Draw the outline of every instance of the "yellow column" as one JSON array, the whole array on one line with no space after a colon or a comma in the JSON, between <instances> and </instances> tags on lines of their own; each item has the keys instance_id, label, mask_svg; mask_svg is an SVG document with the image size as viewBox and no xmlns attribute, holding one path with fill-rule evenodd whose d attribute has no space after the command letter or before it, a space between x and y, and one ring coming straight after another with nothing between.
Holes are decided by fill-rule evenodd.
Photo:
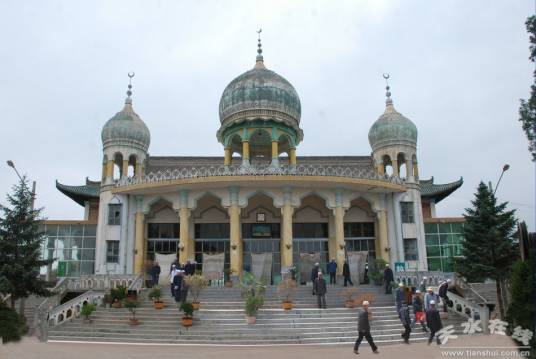
<instances>
[{"instance_id":1,"label":"yellow column","mask_svg":"<svg viewBox=\"0 0 536 359\"><path fill-rule=\"evenodd\" d=\"M134 176L137 177L141 177L141 164L140 162L136 162L135 164L134 171Z\"/></svg>"},{"instance_id":2,"label":"yellow column","mask_svg":"<svg viewBox=\"0 0 536 359\"><path fill-rule=\"evenodd\" d=\"M334 210L335 220L335 228L336 250L335 257L337 264L337 271L339 275L342 275L342 271L344 263L345 255L344 247L345 243L344 230L344 213L345 211L342 205L338 205ZM343 247L341 250L341 245Z\"/></svg>"},{"instance_id":3,"label":"yellow column","mask_svg":"<svg viewBox=\"0 0 536 359\"><path fill-rule=\"evenodd\" d=\"M418 169L418 165L417 162L414 162L413 165L413 174L416 179L419 177Z\"/></svg>"},{"instance_id":4,"label":"yellow column","mask_svg":"<svg viewBox=\"0 0 536 359\"><path fill-rule=\"evenodd\" d=\"M281 267L291 267L293 264L293 243L292 218L294 209L290 203L286 203L281 209L282 221L282 227L281 250Z\"/></svg>"},{"instance_id":5,"label":"yellow column","mask_svg":"<svg viewBox=\"0 0 536 359\"><path fill-rule=\"evenodd\" d=\"M249 150L249 141L247 140L243 140L242 144L243 146L242 156L243 162L248 162L249 160L250 155Z\"/></svg>"},{"instance_id":6,"label":"yellow column","mask_svg":"<svg viewBox=\"0 0 536 359\"><path fill-rule=\"evenodd\" d=\"M101 180L104 182L106 178L107 172L107 163L103 163L102 167L102 171Z\"/></svg>"},{"instance_id":7,"label":"yellow column","mask_svg":"<svg viewBox=\"0 0 536 359\"><path fill-rule=\"evenodd\" d=\"M231 149L230 147L226 147L224 150L224 165L227 166L231 165L231 160L232 158L231 153Z\"/></svg>"},{"instance_id":8,"label":"yellow column","mask_svg":"<svg viewBox=\"0 0 536 359\"><path fill-rule=\"evenodd\" d=\"M144 227L145 229L144 223L145 217L143 212L139 208L136 213L135 222L135 250L134 267L134 271L136 274L143 273L144 261L145 254L144 250L145 246L144 245L145 238Z\"/></svg>"},{"instance_id":9,"label":"yellow column","mask_svg":"<svg viewBox=\"0 0 536 359\"><path fill-rule=\"evenodd\" d=\"M113 178L114 162L113 160L109 160L107 163L106 175L107 179L109 177L110 179Z\"/></svg>"},{"instance_id":10,"label":"yellow column","mask_svg":"<svg viewBox=\"0 0 536 359\"><path fill-rule=\"evenodd\" d=\"M400 175L399 174L398 161L396 160L392 160L393 175L396 176Z\"/></svg>"},{"instance_id":11,"label":"yellow column","mask_svg":"<svg viewBox=\"0 0 536 359\"><path fill-rule=\"evenodd\" d=\"M122 164L122 168L121 177L127 177L128 175L128 160L123 160Z\"/></svg>"},{"instance_id":12,"label":"yellow column","mask_svg":"<svg viewBox=\"0 0 536 359\"><path fill-rule=\"evenodd\" d=\"M238 201L239 189L238 187L230 187L229 191L230 193L230 206L228 210L230 221L230 269L241 278L243 270L243 246L241 236L240 209Z\"/></svg>"},{"instance_id":13,"label":"yellow column","mask_svg":"<svg viewBox=\"0 0 536 359\"><path fill-rule=\"evenodd\" d=\"M193 244L190 235L189 227L190 209L186 207L182 207L179 211L180 231L179 248L179 262L184 265L191 255L193 251Z\"/></svg>"},{"instance_id":14,"label":"yellow column","mask_svg":"<svg viewBox=\"0 0 536 359\"><path fill-rule=\"evenodd\" d=\"M180 207L179 212L179 219L180 223L179 228L179 261L181 264L185 264L187 260L193 258L194 248L194 242L190 234L190 222L191 212L188 206L188 198L189 194L188 190L181 190L179 194L179 203Z\"/></svg>"},{"instance_id":15,"label":"yellow column","mask_svg":"<svg viewBox=\"0 0 536 359\"><path fill-rule=\"evenodd\" d=\"M292 147L289 151L289 161L290 165L296 165L296 148Z\"/></svg>"},{"instance_id":16,"label":"yellow column","mask_svg":"<svg viewBox=\"0 0 536 359\"><path fill-rule=\"evenodd\" d=\"M385 166L382 161L378 166L378 174L382 176L385 175Z\"/></svg>"},{"instance_id":17,"label":"yellow column","mask_svg":"<svg viewBox=\"0 0 536 359\"><path fill-rule=\"evenodd\" d=\"M378 213L378 245L379 245L376 249L376 253L377 257L384 259L388 264L390 260L390 253L386 250L389 246L388 244L387 221L387 216L385 210L380 210Z\"/></svg>"},{"instance_id":18,"label":"yellow column","mask_svg":"<svg viewBox=\"0 0 536 359\"><path fill-rule=\"evenodd\" d=\"M412 175L412 171L411 162L408 158L405 162L406 166L406 178L409 179Z\"/></svg>"},{"instance_id":19,"label":"yellow column","mask_svg":"<svg viewBox=\"0 0 536 359\"><path fill-rule=\"evenodd\" d=\"M272 151L272 159L278 158L279 154L278 151L278 144L277 140L273 140L272 143L271 147Z\"/></svg>"}]
</instances>

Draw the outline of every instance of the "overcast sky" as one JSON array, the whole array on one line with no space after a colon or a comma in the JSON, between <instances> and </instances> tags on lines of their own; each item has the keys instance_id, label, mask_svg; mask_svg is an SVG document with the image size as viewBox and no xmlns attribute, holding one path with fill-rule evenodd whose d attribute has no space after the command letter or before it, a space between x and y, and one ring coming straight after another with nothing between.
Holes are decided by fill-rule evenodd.
<instances>
[{"instance_id":1,"label":"overcast sky","mask_svg":"<svg viewBox=\"0 0 536 359\"><path fill-rule=\"evenodd\" d=\"M418 155L421 179L433 176L437 184L464 178L464 186L438 205L438 216L460 216L469 204L479 180L496 182L504 163L511 165L498 190L498 197L518 210L517 215L534 229L534 166L530 161L525 137L518 122L519 99L528 97L533 66L528 59L528 37L523 23L534 10L534 1L272 1L5 1L0 1L0 116L1 126L0 203L5 203L5 194L16 180L14 172L3 163L11 158L21 171L37 181L37 205L44 206L48 219L82 219L83 208L55 189L55 180L72 185L83 184L86 176L98 180L101 173L102 151L100 133L105 122L123 107L129 70L135 70L133 102L135 109L151 130L150 155L223 155L223 149L214 136L219 126L218 105L223 88L235 77L253 67L256 53L256 30L262 26L265 65L293 83L301 99L304 140L298 147L298 155L368 155L371 151L366 134L385 107L383 72L390 72L394 107L418 126Z\"/></svg>"}]
</instances>

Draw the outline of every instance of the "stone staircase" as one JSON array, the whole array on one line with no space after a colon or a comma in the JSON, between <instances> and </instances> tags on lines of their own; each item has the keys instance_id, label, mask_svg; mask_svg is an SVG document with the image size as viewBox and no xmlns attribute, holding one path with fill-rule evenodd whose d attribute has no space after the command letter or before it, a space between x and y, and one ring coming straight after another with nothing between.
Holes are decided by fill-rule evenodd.
<instances>
[{"instance_id":1,"label":"stone staircase","mask_svg":"<svg viewBox=\"0 0 536 359\"><path fill-rule=\"evenodd\" d=\"M140 343L160 343L216 345L275 345L298 344L336 344L353 343L357 335L356 322L356 309L344 308L344 297L339 294L344 289L340 286L328 286L327 304L329 308L324 310L316 308L316 297L311 294L311 287L299 287L293 301L295 309L288 311L281 310L281 301L275 287L268 287L265 294L265 304L257 316L257 323L253 325L246 324L239 288L212 287L205 289L201 295L201 309L194 314L194 326L184 329L180 324L181 314L172 298L168 286L163 288L165 308L161 310L155 310L151 302L145 299L146 291L139 294L141 303L136 315L142 324L135 326L129 326L128 319L131 315L127 309L99 308L92 315L93 322L85 325L80 317L50 329L49 341L133 342ZM370 304L373 315L372 332L375 342L382 343L397 343L402 341L400 334L403 328L397 315L392 295L381 294L381 287L363 285L358 287L358 294L374 294L375 300ZM449 318L443 325L456 324L455 328L462 329L459 325L464 319L454 313L449 313ZM412 333L411 340L426 340L426 334L417 326Z\"/></svg>"}]
</instances>

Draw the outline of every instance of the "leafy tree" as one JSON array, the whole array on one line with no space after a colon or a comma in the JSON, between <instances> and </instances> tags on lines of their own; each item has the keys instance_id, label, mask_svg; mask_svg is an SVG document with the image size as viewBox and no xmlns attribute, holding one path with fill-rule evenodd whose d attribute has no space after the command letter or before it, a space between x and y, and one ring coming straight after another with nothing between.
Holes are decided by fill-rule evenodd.
<instances>
[{"instance_id":1,"label":"leafy tree","mask_svg":"<svg viewBox=\"0 0 536 359\"><path fill-rule=\"evenodd\" d=\"M531 97L527 100L522 99L519 111L520 116L519 121L521 121L523 130L524 130L529 141L529 146L528 148L532 156L532 160L536 162L536 82L531 85ZM536 59L536 16L532 16L527 19L525 23L527 31L530 35L529 38L530 44L529 48L530 52L529 60L534 63ZM536 80L536 71L534 71L533 76Z\"/></svg>"},{"instance_id":2,"label":"leafy tree","mask_svg":"<svg viewBox=\"0 0 536 359\"><path fill-rule=\"evenodd\" d=\"M19 315L16 311L8 306L2 301L0 301L0 336L2 343L6 343L12 341L19 341L26 332L27 328L23 317Z\"/></svg>"},{"instance_id":3,"label":"leafy tree","mask_svg":"<svg viewBox=\"0 0 536 359\"><path fill-rule=\"evenodd\" d=\"M25 176L19 183L13 187L13 195L7 195L8 206L0 205L0 254L0 293L11 293L11 307L14 308L16 300L22 299L19 314L24 315L24 299L32 294L43 296L51 295L50 291L46 289L45 282L39 278L40 267L50 264L53 260L42 260L40 251L43 234L39 229L42 209L33 209L33 195L28 188Z\"/></svg>"},{"instance_id":4,"label":"leafy tree","mask_svg":"<svg viewBox=\"0 0 536 359\"><path fill-rule=\"evenodd\" d=\"M470 282L482 281L488 278L495 279L498 302L501 318L504 318L504 306L502 298L501 282L509 276L510 269L517 256L516 245L513 240L513 236L517 222L514 216L515 210L506 211L507 202L497 205L497 199L491 190L482 181L478 187L475 199L471 202L473 207L466 209L464 216L466 223L463 229L463 236L461 253L462 257L456 261L456 271L466 278Z\"/></svg>"}]
</instances>

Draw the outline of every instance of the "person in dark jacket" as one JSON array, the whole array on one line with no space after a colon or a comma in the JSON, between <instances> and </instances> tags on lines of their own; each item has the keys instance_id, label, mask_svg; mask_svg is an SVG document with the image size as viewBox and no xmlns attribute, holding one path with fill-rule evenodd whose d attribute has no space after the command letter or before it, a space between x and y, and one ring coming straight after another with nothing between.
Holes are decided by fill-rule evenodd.
<instances>
[{"instance_id":1,"label":"person in dark jacket","mask_svg":"<svg viewBox=\"0 0 536 359\"><path fill-rule=\"evenodd\" d=\"M327 270L329 274L330 278L330 284L336 284L337 262L336 264L335 258L330 261L327 266Z\"/></svg>"},{"instance_id":2,"label":"person in dark jacket","mask_svg":"<svg viewBox=\"0 0 536 359\"><path fill-rule=\"evenodd\" d=\"M182 272L184 273L180 273L183 275L182 282L181 292L180 294L181 300L179 300L183 303L186 302L189 288L186 278L185 279L186 272Z\"/></svg>"},{"instance_id":3,"label":"person in dark jacket","mask_svg":"<svg viewBox=\"0 0 536 359\"><path fill-rule=\"evenodd\" d=\"M413 309L415 317L414 322L413 320L412 326L419 322L424 330L426 333L427 329L424 320L424 307L421 290L417 289L412 303L413 305Z\"/></svg>"},{"instance_id":4,"label":"person in dark jacket","mask_svg":"<svg viewBox=\"0 0 536 359\"><path fill-rule=\"evenodd\" d=\"M358 316L358 323L357 327L358 333L358 337L356 340L354 347L354 353L359 354L358 350L361 342L364 336L370 345L372 349L373 353L377 354L379 353L371 335L370 330L370 321L372 317L371 313L368 309L369 305L369 301L363 301L362 305L363 309L359 311Z\"/></svg>"},{"instance_id":5,"label":"person in dark jacket","mask_svg":"<svg viewBox=\"0 0 536 359\"><path fill-rule=\"evenodd\" d=\"M394 277L393 272L388 263L386 266L384 270L385 292L387 294L391 294L392 292L392 288L391 284L394 280Z\"/></svg>"},{"instance_id":6,"label":"person in dark jacket","mask_svg":"<svg viewBox=\"0 0 536 359\"><path fill-rule=\"evenodd\" d=\"M402 305L405 301L405 296L404 285L403 283L399 283L399 287L396 289L395 294L395 300L397 311L398 314L400 310L402 306Z\"/></svg>"},{"instance_id":7,"label":"person in dark jacket","mask_svg":"<svg viewBox=\"0 0 536 359\"><path fill-rule=\"evenodd\" d=\"M318 276L318 272L320 271L319 263L315 263L315 264L311 271L311 275L310 279L313 285L313 289L312 294L315 295L314 285L315 281Z\"/></svg>"},{"instance_id":8,"label":"person in dark jacket","mask_svg":"<svg viewBox=\"0 0 536 359\"><path fill-rule=\"evenodd\" d=\"M443 304L443 308L444 312L447 312L449 298L448 297L448 291L449 285L451 281L450 279L445 280L447 281L442 282L438 288L438 295L441 299Z\"/></svg>"},{"instance_id":9,"label":"person in dark jacket","mask_svg":"<svg viewBox=\"0 0 536 359\"><path fill-rule=\"evenodd\" d=\"M435 307L436 303L433 299L429 304L429 308L426 311L426 319L427 325L430 330L430 336L428 342L430 345L435 335L442 327L441 319L438 311ZM436 339L438 346L440 343L439 336Z\"/></svg>"},{"instance_id":10,"label":"person in dark jacket","mask_svg":"<svg viewBox=\"0 0 536 359\"><path fill-rule=\"evenodd\" d=\"M317 297L318 307L318 308L322 309L326 309L326 301L325 297L327 290L326 286L326 282L321 272L318 272L318 276L315 280L313 284L314 288L314 291Z\"/></svg>"},{"instance_id":11,"label":"person in dark jacket","mask_svg":"<svg viewBox=\"0 0 536 359\"><path fill-rule=\"evenodd\" d=\"M178 271L179 272L175 274L173 278L172 286L173 290L173 294L176 302L180 302L182 298L182 294L181 292L183 283L183 277L182 273L179 269Z\"/></svg>"},{"instance_id":12,"label":"person in dark jacket","mask_svg":"<svg viewBox=\"0 0 536 359\"><path fill-rule=\"evenodd\" d=\"M161 271L161 269L158 262L154 262L153 266L151 268L151 275L153 286L157 286L159 283L159 278Z\"/></svg>"},{"instance_id":13,"label":"person in dark jacket","mask_svg":"<svg viewBox=\"0 0 536 359\"><path fill-rule=\"evenodd\" d=\"M409 344L409 339L411 331L411 322L408 305L404 303L401 308L399 312L399 317L405 330L402 334L403 339L406 344Z\"/></svg>"},{"instance_id":14,"label":"person in dark jacket","mask_svg":"<svg viewBox=\"0 0 536 359\"><path fill-rule=\"evenodd\" d=\"M349 264L348 264L347 260L345 260L343 266L343 273L344 283L344 287L346 287L348 282L350 285L354 285L353 284L351 280Z\"/></svg>"},{"instance_id":15,"label":"person in dark jacket","mask_svg":"<svg viewBox=\"0 0 536 359\"><path fill-rule=\"evenodd\" d=\"M427 278L425 275L422 279L421 283L420 281L419 290L422 292L420 293L424 293L426 292Z\"/></svg>"}]
</instances>

